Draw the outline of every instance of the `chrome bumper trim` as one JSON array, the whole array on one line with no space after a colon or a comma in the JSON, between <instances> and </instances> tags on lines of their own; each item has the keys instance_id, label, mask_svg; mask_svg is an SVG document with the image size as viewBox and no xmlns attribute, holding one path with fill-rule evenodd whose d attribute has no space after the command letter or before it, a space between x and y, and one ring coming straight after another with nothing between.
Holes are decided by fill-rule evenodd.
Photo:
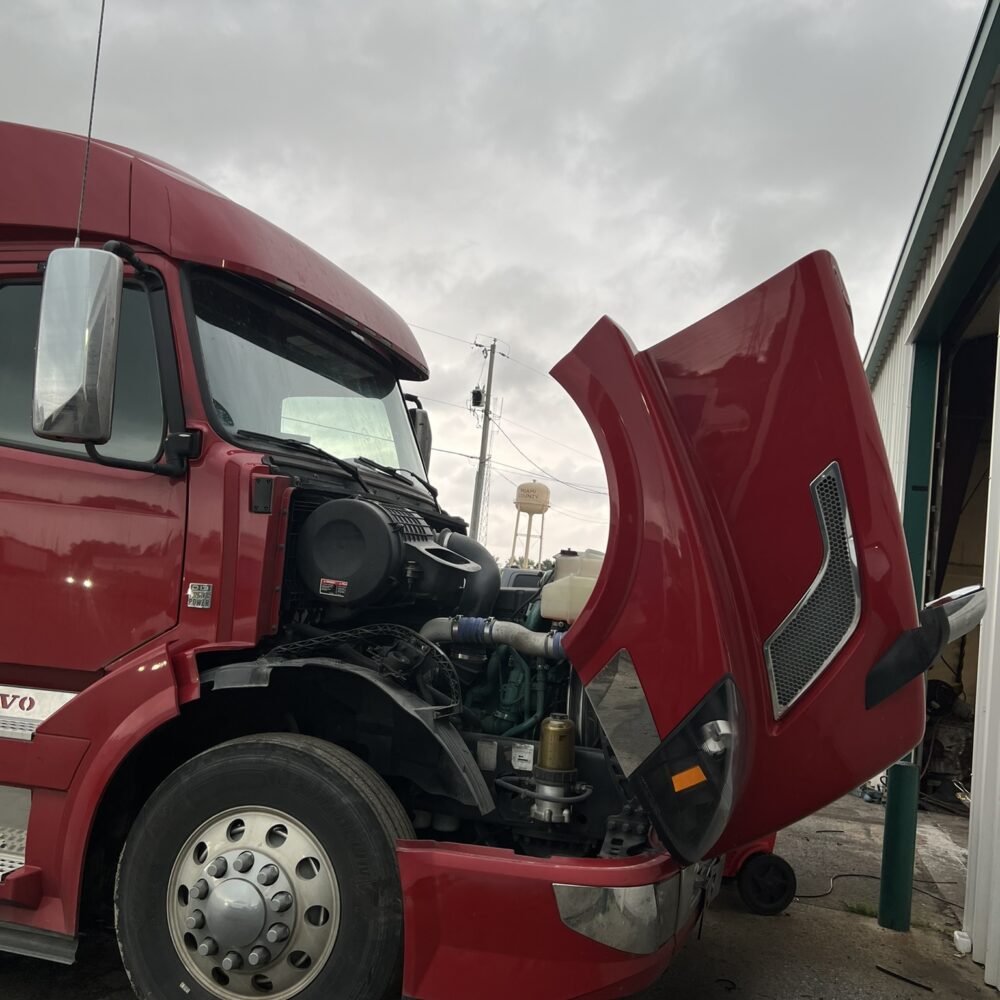
<instances>
[{"instance_id":1,"label":"chrome bumper trim","mask_svg":"<svg viewBox=\"0 0 1000 1000\"><path fill-rule=\"evenodd\" d=\"M721 859L692 866L661 882L629 887L602 887L555 883L553 888L561 919L566 926L585 937L624 952L641 955L651 954L663 947L692 916L702 901L707 905L716 896L721 880Z\"/></svg>"},{"instance_id":2,"label":"chrome bumper trim","mask_svg":"<svg viewBox=\"0 0 1000 1000\"><path fill-rule=\"evenodd\" d=\"M634 772L659 745L661 741L646 697L630 654L623 648L604 666L586 686L586 693L626 777L630 777Z\"/></svg>"}]
</instances>

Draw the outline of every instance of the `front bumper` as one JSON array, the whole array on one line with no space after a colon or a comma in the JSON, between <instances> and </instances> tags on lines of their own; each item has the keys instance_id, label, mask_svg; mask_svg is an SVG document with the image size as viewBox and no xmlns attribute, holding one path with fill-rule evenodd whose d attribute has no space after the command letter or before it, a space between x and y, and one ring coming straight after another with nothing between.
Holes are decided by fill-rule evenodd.
<instances>
[{"instance_id":1,"label":"front bumper","mask_svg":"<svg viewBox=\"0 0 1000 1000\"><path fill-rule=\"evenodd\" d=\"M397 848L403 889L405 924L404 996L413 1000L506 1000L603 1000L641 990L658 978L717 890L722 870L720 861L682 868L664 852L625 859L537 859L518 856L511 851L454 844L402 841Z\"/></svg>"}]
</instances>

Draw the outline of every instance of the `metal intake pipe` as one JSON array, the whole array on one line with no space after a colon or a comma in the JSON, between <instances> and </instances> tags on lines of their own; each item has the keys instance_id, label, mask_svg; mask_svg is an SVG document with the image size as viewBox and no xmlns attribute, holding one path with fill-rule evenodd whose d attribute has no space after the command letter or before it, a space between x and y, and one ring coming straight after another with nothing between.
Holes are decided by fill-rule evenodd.
<instances>
[{"instance_id":1,"label":"metal intake pipe","mask_svg":"<svg viewBox=\"0 0 1000 1000\"><path fill-rule=\"evenodd\" d=\"M539 656L554 660L566 659L562 647L563 632L538 633L516 623L488 618L458 616L454 618L435 618L426 623L419 634L433 642L454 642L478 645L508 645L523 655Z\"/></svg>"},{"instance_id":2,"label":"metal intake pipe","mask_svg":"<svg viewBox=\"0 0 1000 1000\"><path fill-rule=\"evenodd\" d=\"M481 543L467 536L450 531L444 531L438 537L439 544L480 565L479 571L467 577L458 610L464 615L477 616L488 615L493 609L501 587L500 570L492 554Z\"/></svg>"}]
</instances>

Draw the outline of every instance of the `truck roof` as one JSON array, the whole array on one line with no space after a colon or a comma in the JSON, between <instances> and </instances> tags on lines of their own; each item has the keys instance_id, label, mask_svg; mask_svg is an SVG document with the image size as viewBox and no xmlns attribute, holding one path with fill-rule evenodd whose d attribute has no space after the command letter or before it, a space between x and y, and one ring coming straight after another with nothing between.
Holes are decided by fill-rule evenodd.
<instances>
[{"instance_id":1,"label":"truck roof","mask_svg":"<svg viewBox=\"0 0 1000 1000\"><path fill-rule=\"evenodd\" d=\"M382 345L394 359L397 375L410 379L427 379L428 369L422 350L407 323L377 296L329 260L279 228L182 171L136 151L94 139L91 148L81 239L99 242L112 238L152 247L177 259L223 268L274 284L321 310L346 321ZM72 239L76 228L85 143L82 136L0 121L0 239L26 241Z\"/></svg>"}]
</instances>

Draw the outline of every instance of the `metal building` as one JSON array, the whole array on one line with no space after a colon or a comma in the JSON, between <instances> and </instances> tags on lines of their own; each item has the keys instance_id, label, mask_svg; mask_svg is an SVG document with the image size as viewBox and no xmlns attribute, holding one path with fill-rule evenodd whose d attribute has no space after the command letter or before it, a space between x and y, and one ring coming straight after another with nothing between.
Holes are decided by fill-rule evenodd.
<instances>
[{"instance_id":1,"label":"metal building","mask_svg":"<svg viewBox=\"0 0 1000 1000\"><path fill-rule=\"evenodd\" d=\"M971 941L974 959L985 967L986 982L1000 987L1000 602L1000 383L997 377L997 340L1000 321L1000 31L999 0L989 1L887 294L865 361L900 503L917 594L923 603L958 587L983 581L989 593L989 606L978 636L948 648L929 676L957 694L972 731L972 768L969 867L963 932L956 936L959 944Z\"/></svg>"}]
</instances>

